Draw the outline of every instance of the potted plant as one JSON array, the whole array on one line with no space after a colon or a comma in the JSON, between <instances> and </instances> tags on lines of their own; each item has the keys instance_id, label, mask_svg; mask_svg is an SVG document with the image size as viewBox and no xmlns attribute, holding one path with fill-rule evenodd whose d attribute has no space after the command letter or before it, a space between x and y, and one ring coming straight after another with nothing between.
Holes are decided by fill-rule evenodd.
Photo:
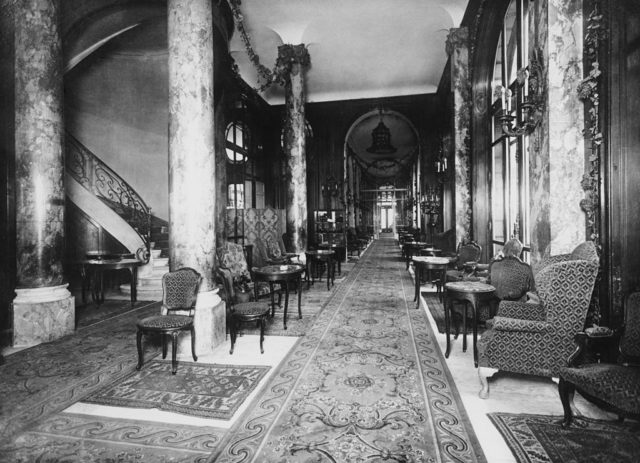
<instances>
[{"instance_id":1,"label":"potted plant","mask_svg":"<svg viewBox=\"0 0 640 463\"><path fill-rule=\"evenodd\" d=\"M235 302L239 303L251 301L251 281L248 275L242 274L233 278L233 282L235 295Z\"/></svg>"}]
</instances>

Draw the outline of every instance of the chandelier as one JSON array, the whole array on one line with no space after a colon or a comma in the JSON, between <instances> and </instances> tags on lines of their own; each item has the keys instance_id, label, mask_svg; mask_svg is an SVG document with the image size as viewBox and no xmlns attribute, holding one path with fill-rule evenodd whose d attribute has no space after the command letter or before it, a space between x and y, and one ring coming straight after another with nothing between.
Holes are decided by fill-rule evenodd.
<instances>
[{"instance_id":1,"label":"chandelier","mask_svg":"<svg viewBox=\"0 0 640 463\"><path fill-rule=\"evenodd\" d=\"M391 145L391 135L390 131L383 121L383 116L382 109L379 109L380 120L377 126L372 131L372 144L366 151L373 154L391 154L396 152L396 148Z\"/></svg>"}]
</instances>

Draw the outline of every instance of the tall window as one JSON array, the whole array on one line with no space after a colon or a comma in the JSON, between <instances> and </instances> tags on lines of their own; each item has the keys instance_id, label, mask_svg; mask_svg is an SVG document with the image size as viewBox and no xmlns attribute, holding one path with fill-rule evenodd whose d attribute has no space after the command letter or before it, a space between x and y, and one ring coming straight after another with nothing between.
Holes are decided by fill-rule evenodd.
<instances>
[{"instance_id":1,"label":"tall window","mask_svg":"<svg viewBox=\"0 0 640 463\"><path fill-rule=\"evenodd\" d=\"M248 151L249 143L249 133L245 124L240 121L236 121L229 124L226 131L226 152L228 160L227 176L228 182L228 199L227 208L234 209L245 209L245 164L249 158Z\"/></svg>"},{"instance_id":2,"label":"tall window","mask_svg":"<svg viewBox=\"0 0 640 463\"><path fill-rule=\"evenodd\" d=\"M529 136L509 137L503 133L499 117L506 112L519 117L527 86L517 84L517 71L528 66L528 28L529 0L512 0L505 16L496 53L492 84L492 111L493 131L491 153L491 215L493 254L497 253L508 239L515 237L521 240L525 247L523 258L528 261L530 251L529 196Z\"/></svg>"}]
</instances>

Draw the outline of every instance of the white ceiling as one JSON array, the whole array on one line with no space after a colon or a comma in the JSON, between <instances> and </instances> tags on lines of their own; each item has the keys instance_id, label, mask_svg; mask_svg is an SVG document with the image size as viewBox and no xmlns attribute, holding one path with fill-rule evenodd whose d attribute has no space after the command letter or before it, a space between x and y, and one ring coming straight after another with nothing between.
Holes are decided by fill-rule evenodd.
<instances>
[{"instance_id":1,"label":"white ceiling","mask_svg":"<svg viewBox=\"0 0 640 463\"><path fill-rule=\"evenodd\" d=\"M307 45L311 59L311 65L306 74L307 102L316 102L432 93L436 91L446 63L445 42L449 29L460 25L468 0L242 0L241 7L245 27L249 34L252 45L262 64L273 70L277 55L277 47L283 43ZM231 53L237 64L244 80L254 88L263 84L248 57L240 33L236 31L230 45ZM278 86L272 86L262 95L269 104L283 104L284 90Z\"/></svg>"}]
</instances>

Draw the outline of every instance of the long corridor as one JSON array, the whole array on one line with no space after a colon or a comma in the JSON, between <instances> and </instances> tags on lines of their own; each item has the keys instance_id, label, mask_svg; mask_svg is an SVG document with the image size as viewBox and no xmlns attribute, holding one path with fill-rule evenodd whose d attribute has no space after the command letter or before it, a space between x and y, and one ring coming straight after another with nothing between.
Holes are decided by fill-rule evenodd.
<instances>
[{"instance_id":1,"label":"long corridor","mask_svg":"<svg viewBox=\"0 0 640 463\"><path fill-rule=\"evenodd\" d=\"M1 425L0 462L45 460L84 461L208 461L224 462L331 461L415 461L512 462L517 461L486 415L490 412L561 414L556 385L548 379L496 375L489 400L478 399L479 385L470 352L462 352L459 340L454 342L450 359L443 359L444 336L438 332L423 299L417 310L411 271L406 271L396 239L381 239L374 241L355 264L349 264L330 292L322 282L303 292L303 320L292 319L285 333L278 313L268 328L264 355L260 355L255 330L248 329L239 337L234 354L229 354L229 338L212 354L192 362L188 351L179 354L178 375L170 375L156 345L147 348L145 368L136 373L135 320L158 310L158 303L146 303L78 329L74 335L11 354L0 368ZM578 399L577 405L587 416L595 410Z\"/></svg>"}]
</instances>

